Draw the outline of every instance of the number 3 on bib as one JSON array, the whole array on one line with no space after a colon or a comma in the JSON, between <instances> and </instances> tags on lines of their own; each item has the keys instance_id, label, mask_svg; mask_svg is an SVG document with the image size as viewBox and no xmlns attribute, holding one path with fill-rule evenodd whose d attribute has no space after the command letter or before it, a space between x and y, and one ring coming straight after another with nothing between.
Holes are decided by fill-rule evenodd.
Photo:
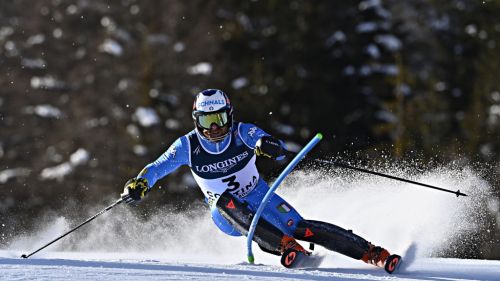
<instances>
[{"instance_id":1,"label":"number 3 on bib","mask_svg":"<svg viewBox=\"0 0 500 281\"><path fill-rule=\"evenodd\" d=\"M231 194L235 195L240 198L244 197L254 189L256 185L257 181L258 178L256 176L252 176L251 180L246 184L243 187L239 181L237 181L236 175L232 175L232 176L225 178L221 180L222 182L227 184L228 188L228 190Z\"/></svg>"}]
</instances>

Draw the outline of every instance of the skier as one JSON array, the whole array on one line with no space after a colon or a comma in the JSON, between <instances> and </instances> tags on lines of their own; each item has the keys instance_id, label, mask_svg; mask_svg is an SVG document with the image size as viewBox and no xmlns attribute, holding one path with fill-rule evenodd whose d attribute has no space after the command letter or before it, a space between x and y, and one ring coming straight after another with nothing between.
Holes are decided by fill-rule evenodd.
<instances>
[{"instance_id":1,"label":"skier","mask_svg":"<svg viewBox=\"0 0 500 281\"><path fill-rule=\"evenodd\" d=\"M283 143L252 124L233 121L233 107L225 93L216 89L207 89L197 94L193 106L192 117L196 128L178 139L155 161L145 166L138 176L126 182L121 198L128 203L138 203L158 180L168 175L182 165L188 165L211 210L211 217L220 230L229 235L236 236L247 235L253 216L266 193L270 188L260 176L256 166L256 156L263 156L279 160L284 158L285 147ZM310 255L296 240L302 240L320 245L328 249L379 267L383 267L391 274L401 260L400 256L390 254L386 249L374 245L351 231L329 223L305 219L288 203L278 195L274 194L264 210L255 231L253 239L263 251L282 256L281 261L285 267L294 267L296 260L303 259Z\"/></svg>"}]
</instances>

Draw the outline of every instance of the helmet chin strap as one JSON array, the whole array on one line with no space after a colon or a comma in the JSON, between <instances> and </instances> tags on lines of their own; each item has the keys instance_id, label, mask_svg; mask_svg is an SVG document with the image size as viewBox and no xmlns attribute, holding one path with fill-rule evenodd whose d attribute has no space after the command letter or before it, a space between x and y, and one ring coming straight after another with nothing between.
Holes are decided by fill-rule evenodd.
<instances>
[{"instance_id":1,"label":"helmet chin strap","mask_svg":"<svg viewBox=\"0 0 500 281\"><path fill-rule=\"evenodd\" d=\"M225 135L218 137L209 139L208 137L204 137L208 140L213 142L217 142L221 141L226 138L229 134L225 134Z\"/></svg>"}]
</instances>

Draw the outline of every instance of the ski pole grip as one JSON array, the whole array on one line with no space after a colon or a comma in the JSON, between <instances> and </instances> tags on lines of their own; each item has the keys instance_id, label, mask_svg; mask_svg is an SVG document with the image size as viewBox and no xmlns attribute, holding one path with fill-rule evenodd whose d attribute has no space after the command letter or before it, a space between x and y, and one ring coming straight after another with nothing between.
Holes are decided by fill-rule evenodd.
<instances>
[{"instance_id":1,"label":"ski pole grip","mask_svg":"<svg viewBox=\"0 0 500 281\"><path fill-rule=\"evenodd\" d=\"M249 263L253 264L255 260L252 251L252 242L254 233L259 219L265 207L269 201L274 192L287 175L291 173L291 172L295 167L305 156L323 137L321 133L319 133L314 136L304 148L298 153L281 173L266 194L263 199L259 206L251 223L248 234L247 239L247 249L248 253L247 256Z\"/></svg>"}]
</instances>

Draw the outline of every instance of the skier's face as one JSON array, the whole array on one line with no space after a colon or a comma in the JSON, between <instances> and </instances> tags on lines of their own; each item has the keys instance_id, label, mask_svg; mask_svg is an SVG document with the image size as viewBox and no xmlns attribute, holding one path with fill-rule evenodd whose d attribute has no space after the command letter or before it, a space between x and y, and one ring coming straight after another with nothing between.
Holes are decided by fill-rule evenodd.
<instances>
[{"instance_id":1,"label":"skier's face","mask_svg":"<svg viewBox=\"0 0 500 281\"><path fill-rule=\"evenodd\" d=\"M210 129L203 129L203 134L207 139L212 140L218 141L222 139L228 132L229 128L228 124L225 125L221 127L214 123L212 123L210 127Z\"/></svg>"}]
</instances>

